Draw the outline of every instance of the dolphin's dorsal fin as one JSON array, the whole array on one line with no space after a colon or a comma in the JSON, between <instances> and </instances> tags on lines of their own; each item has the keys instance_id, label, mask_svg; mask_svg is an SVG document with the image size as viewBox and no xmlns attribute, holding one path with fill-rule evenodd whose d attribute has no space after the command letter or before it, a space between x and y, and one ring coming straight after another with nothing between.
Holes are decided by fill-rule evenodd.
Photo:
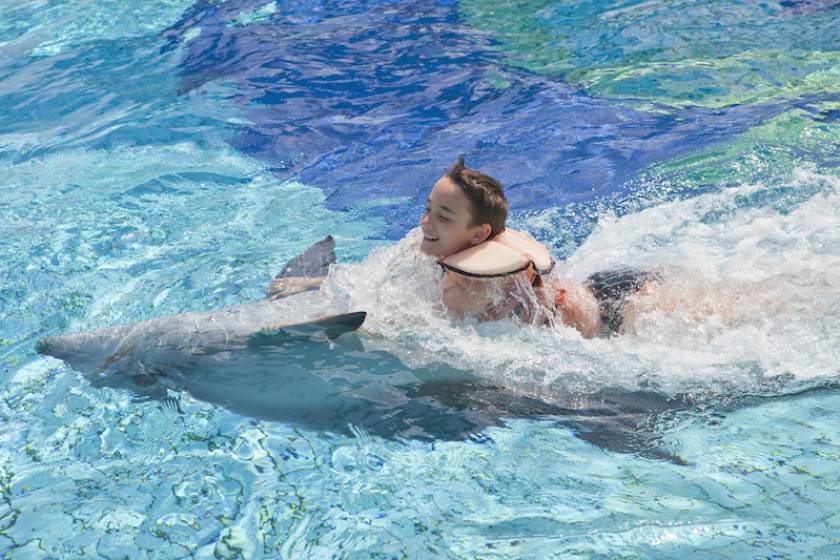
<instances>
[{"instance_id":1,"label":"dolphin's dorsal fin","mask_svg":"<svg viewBox=\"0 0 840 560\"><path fill-rule=\"evenodd\" d=\"M266 292L267 297L274 299L285 297L305 291L317 290L328 272L330 265L336 263L335 249L335 241L332 235L328 236L314 244L301 254L287 262L283 269L275 277Z\"/></svg>"}]
</instances>

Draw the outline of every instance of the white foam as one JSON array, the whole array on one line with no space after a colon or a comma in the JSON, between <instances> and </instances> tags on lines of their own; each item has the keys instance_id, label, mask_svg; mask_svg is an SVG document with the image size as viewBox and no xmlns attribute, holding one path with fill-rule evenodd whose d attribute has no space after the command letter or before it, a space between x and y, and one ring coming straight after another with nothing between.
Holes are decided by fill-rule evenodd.
<instances>
[{"instance_id":1,"label":"white foam","mask_svg":"<svg viewBox=\"0 0 840 560\"><path fill-rule=\"evenodd\" d=\"M348 298L350 307L369 310L368 328L389 339L390 349L411 365L445 362L531 393L615 385L633 388L654 383L663 390L680 391L724 385L750 386L773 376L789 374L801 379L840 374L840 194L840 179L808 169L797 169L785 182L774 185L750 185L660 205L619 218L602 214L597 229L566 262L559 265L557 274L582 279L596 271L625 266L662 269L668 288L662 292L679 303L672 311L641 311L628 334L612 338L584 339L571 327L543 328L517 325L510 321L478 325L470 323L455 324L441 316L439 274L432 260L418 254L417 230L395 246L373 252L364 262L338 268L327 283L329 292ZM532 218L544 227L554 210Z\"/></svg>"}]
</instances>

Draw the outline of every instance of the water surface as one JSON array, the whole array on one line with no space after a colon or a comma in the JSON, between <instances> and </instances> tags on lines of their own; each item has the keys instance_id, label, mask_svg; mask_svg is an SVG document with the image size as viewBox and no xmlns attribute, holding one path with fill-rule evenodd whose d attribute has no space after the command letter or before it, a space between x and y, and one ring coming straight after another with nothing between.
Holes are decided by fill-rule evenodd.
<instances>
[{"instance_id":1,"label":"water surface","mask_svg":"<svg viewBox=\"0 0 840 560\"><path fill-rule=\"evenodd\" d=\"M840 311L840 178L839 9L834 2L482 2L300 2L159 0L136 6L102 0L79 3L29 0L0 8L0 539L3 558L826 558L840 555L838 500ZM682 272L683 288L714 296L729 288L734 320L656 313L622 338L583 340L572 329L451 323L437 312L435 267L416 254L416 223L430 187L458 155L503 181L512 204L511 222L549 245L562 262L558 272L577 278L614 266L661 267ZM86 376L33 350L42 336L254 302L286 261L329 233L336 237L338 261L322 291L339 307L368 310L367 334L333 343L300 341L266 351L164 363L152 384L119 370ZM320 306L311 294L288 303L281 318L295 318Z\"/></svg>"}]
</instances>

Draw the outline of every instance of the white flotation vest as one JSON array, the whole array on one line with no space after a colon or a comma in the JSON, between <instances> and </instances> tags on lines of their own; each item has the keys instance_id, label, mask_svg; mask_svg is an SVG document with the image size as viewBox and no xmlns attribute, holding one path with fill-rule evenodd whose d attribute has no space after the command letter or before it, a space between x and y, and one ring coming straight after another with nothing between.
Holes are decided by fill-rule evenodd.
<instances>
[{"instance_id":1,"label":"white flotation vest","mask_svg":"<svg viewBox=\"0 0 840 560\"><path fill-rule=\"evenodd\" d=\"M547 248L527 234L507 228L502 232L484 242L447 257L438 263L443 269L467 276L479 278L492 278L510 275L528 271L533 284L538 281L540 276L549 273L556 263Z\"/></svg>"}]
</instances>

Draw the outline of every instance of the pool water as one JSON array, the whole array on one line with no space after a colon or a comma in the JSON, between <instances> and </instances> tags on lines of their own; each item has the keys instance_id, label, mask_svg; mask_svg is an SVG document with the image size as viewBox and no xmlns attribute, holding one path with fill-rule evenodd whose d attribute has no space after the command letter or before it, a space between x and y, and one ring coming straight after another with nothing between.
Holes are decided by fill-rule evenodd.
<instances>
[{"instance_id":1,"label":"pool water","mask_svg":"<svg viewBox=\"0 0 840 560\"><path fill-rule=\"evenodd\" d=\"M840 389L840 5L830 1L614 1L482 0L313 2L246 0L65 1L25 0L0 7L0 521L0 558L840 558ZM576 278L617 266L671 269L684 293L726 303L728 314L650 313L624 336L586 340L570 329L500 323L454 323L439 314L439 280L432 263L417 254L417 223L430 186L459 156L502 180L511 203L510 223L552 247L560 273ZM279 304L278 322L332 309L369 311L364 333L336 340L291 341L273 348L157 364L153 382L116 369L86 375L34 351L41 337L256 301L285 262L330 233L339 259L322 289Z\"/></svg>"}]
</instances>

